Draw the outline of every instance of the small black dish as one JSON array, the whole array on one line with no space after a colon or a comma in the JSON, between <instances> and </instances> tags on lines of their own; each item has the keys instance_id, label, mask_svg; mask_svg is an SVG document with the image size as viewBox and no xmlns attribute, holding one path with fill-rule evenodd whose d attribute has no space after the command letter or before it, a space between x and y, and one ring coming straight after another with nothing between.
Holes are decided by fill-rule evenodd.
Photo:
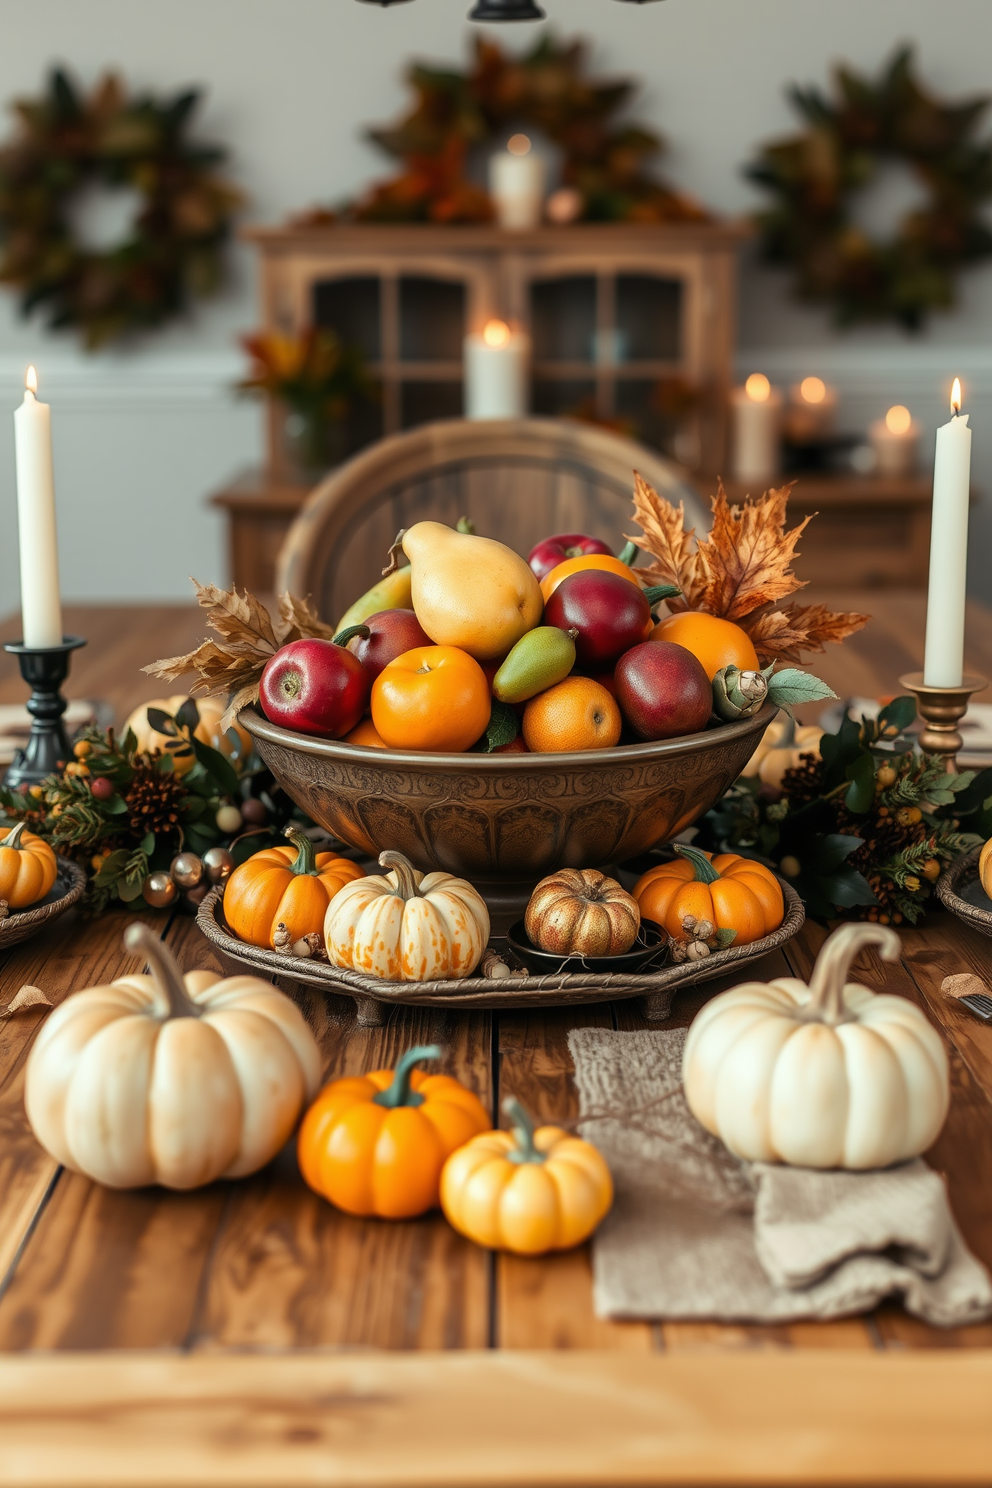
<instances>
[{"instance_id":1,"label":"small black dish","mask_svg":"<svg viewBox=\"0 0 992 1488\"><path fill-rule=\"evenodd\" d=\"M642 920L637 941L629 951L619 955L600 957L587 957L580 954L565 956L544 951L534 946L526 934L525 923L522 919L513 924L507 933L508 946L528 969L539 974L586 972L606 972L630 974L644 968L664 955L668 938L660 926L650 920Z\"/></svg>"}]
</instances>

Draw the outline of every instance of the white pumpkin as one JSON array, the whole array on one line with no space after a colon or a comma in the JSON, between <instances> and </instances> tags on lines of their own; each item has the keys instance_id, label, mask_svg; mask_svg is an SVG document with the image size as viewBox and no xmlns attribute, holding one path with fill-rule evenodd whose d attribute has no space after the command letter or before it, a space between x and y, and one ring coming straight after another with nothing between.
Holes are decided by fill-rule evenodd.
<instances>
[{"instance_id":1,"label":"white pumpkin","mask_svg":"<svg viewBox=\"0 0 992 1488\"><path fill-rule=\"evenodd\" d=\"M125 947L146 957L153 974L125 976L108 985L74 993L49 1015L31 1051L26 1072L26 1112L37 1139L60 1163L112 1188L129 1188L155 1183L182 1190L256 1171L276 1154L292 1134L302 1108L320 1087L321 1059L316 1041L296 1005L271 984L246 975L223 979L205 970L182 975L163 943L145 925L132 924L125 933Z\"/></svg>"},{"instance_id":2,"label":"white pumpkin","mask_svg":"<svg viewBox=\"0 0 992 1488\"><path fill-rule=\"evenodd\" d=\"M468 882L443 872L420 874L398 851L381 853L379 865L393 870L386 876L369 876L345 885L331 900L324 919L324 937L330 963L389 981L414 981L464 979L477 967L489 938L490 920L484 900Z\"/></svg>"},{"instance_id":3,"label":"white pumpkin","mask_svg":"<svg viewBox=\"0 0 992 1488\"><path fill-rule=\"evenodd\" d=\"M850 962L863 947L876 944L887 961L899 957L899 938L891 929L867 924L849 924L832 933L820 951L809 986L794 978L778 978L767 984L748 983L717 996L702 1009L688 1031L682 1074L687 1101L696 1118L740 1158L815 1168L863 1169L884 1167L916 1156L931 1145L942 1127L949 1104L949 1064L942 1040L918 1008L900 996L880 994L845 980Z\"/></svg>"}]
</instances>

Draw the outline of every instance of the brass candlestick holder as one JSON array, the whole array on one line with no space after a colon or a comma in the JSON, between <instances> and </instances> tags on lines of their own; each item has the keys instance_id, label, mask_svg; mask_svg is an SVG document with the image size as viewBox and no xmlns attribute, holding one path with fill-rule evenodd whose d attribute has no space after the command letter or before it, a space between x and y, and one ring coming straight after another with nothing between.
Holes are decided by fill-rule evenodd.
<instances>
[{"instance_id":1,"label":"brass candlestick holder","mask_svg":"<svg viewBox=\"0 0 992 1488\"><path fill-rule=\"evenodd\" d=\"M971 695L988 687L988 679L975 675L963 675L960 687L939 687L926 685L923 672L914 672L900 678L900 685L915 695L920 716L926 725L919 737L919 743L924 752L942 756L948 773L958 773L956 756L964 741L956 726L966 712Z\"/></svg>"}]
</instances>

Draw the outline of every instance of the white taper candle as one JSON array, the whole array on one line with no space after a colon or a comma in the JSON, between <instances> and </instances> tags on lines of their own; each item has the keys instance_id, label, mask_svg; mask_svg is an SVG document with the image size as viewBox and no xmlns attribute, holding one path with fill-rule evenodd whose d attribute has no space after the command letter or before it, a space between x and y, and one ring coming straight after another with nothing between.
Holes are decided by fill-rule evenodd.
<instances>
[{"instance_id":1,"label":"white taper candle","mask_svg":"<svg viewBox=\"0 0 992 1488\"><path fill-rule=\"evenodd\" d=\"M41 650L60 645L63 637L59 580L50 407L36 399L37 377L34 367L29 367L25 380L26 388L23 401L14 413L23 642L28 647Z\"/></svg>"},{"instance_id":2,"label":"white taper candle","mask_svg":"<svg viewBox=\"0 0 992 1488\"><path fill-rule=\"evenodd\" d=\"M936 439L924 670L924 684L933 687L961 687L963 668L969 497L972 434L967 415L960 416L961 392L959 380L955 378L951 402L953 416L949 423L938 429Z\"/></svg>"}]
</instances>

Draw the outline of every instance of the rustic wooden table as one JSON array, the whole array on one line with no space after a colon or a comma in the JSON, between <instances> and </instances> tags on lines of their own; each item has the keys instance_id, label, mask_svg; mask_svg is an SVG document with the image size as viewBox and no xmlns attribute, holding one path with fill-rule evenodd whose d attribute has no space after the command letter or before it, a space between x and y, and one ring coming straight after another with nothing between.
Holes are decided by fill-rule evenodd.
<instances>
[{"instance_id":1,"label":"rustic wooden table","mask_svg":"<svg viewBox=\"0 0 992 1488\"><path fill-rule=\"evenodd\" d=\"M253 1179L182 1195L160 1191L110 1192L59 1168L34 1142L23 1113L24 1062L42 1015L29 1012L0 1022L0 1480L5 1484L437 1485L992 1481L992 1325L938 1332L888 1305L869 1317L770 1328L657 1322L611 1323L593 1317L587 1250L539 1261L491 1255L456 1237L438 1214L410 1223L363 1222L340 1215L303 1186L290 1151ZM512 1091L544 1119L575 1114L566 1033L575 1025L641 1027L636 1004L502 1014L398 1011L384 1029L358 1028L350 1001L294 990L325 1051L328 1077L389 1064L411 1042L443 1043L448 1067L492 1105ZM922 1006L948 1042L954 1089L949 1121L929 1160L946 1175L956 1216L973 1251L992 1266L992 1032L940 997L940 981L950 971L988 972L989 943L941 912L904 935L902 963L884 972L886 985ZM152 657L185 651L202 632L193 608L70 609L66 628L90 639L73 661L70 695L109 699L119 715L158 690L137 668ZM0 1006L25 982L42 986L54 1000L137 967L120 947L124 913L89 921L74 913L0 959ZM840 693L892 692L899 674L920 665L924 605L919 595L829 595L831 603L876 611L869 629L817 665ZM146 913L186 967L212 965L212 953L188 916ZM823 932L813 925L762 965L763 974L808 974ZM968 668L992 677L992 614L971 609ZM677 996L673 1021L684 1025L720 983ZM24 697L10 659L0 656L0 702ZM860 968L869 984L884 979L878 961Z\"/></svg>"}]
</instances>

